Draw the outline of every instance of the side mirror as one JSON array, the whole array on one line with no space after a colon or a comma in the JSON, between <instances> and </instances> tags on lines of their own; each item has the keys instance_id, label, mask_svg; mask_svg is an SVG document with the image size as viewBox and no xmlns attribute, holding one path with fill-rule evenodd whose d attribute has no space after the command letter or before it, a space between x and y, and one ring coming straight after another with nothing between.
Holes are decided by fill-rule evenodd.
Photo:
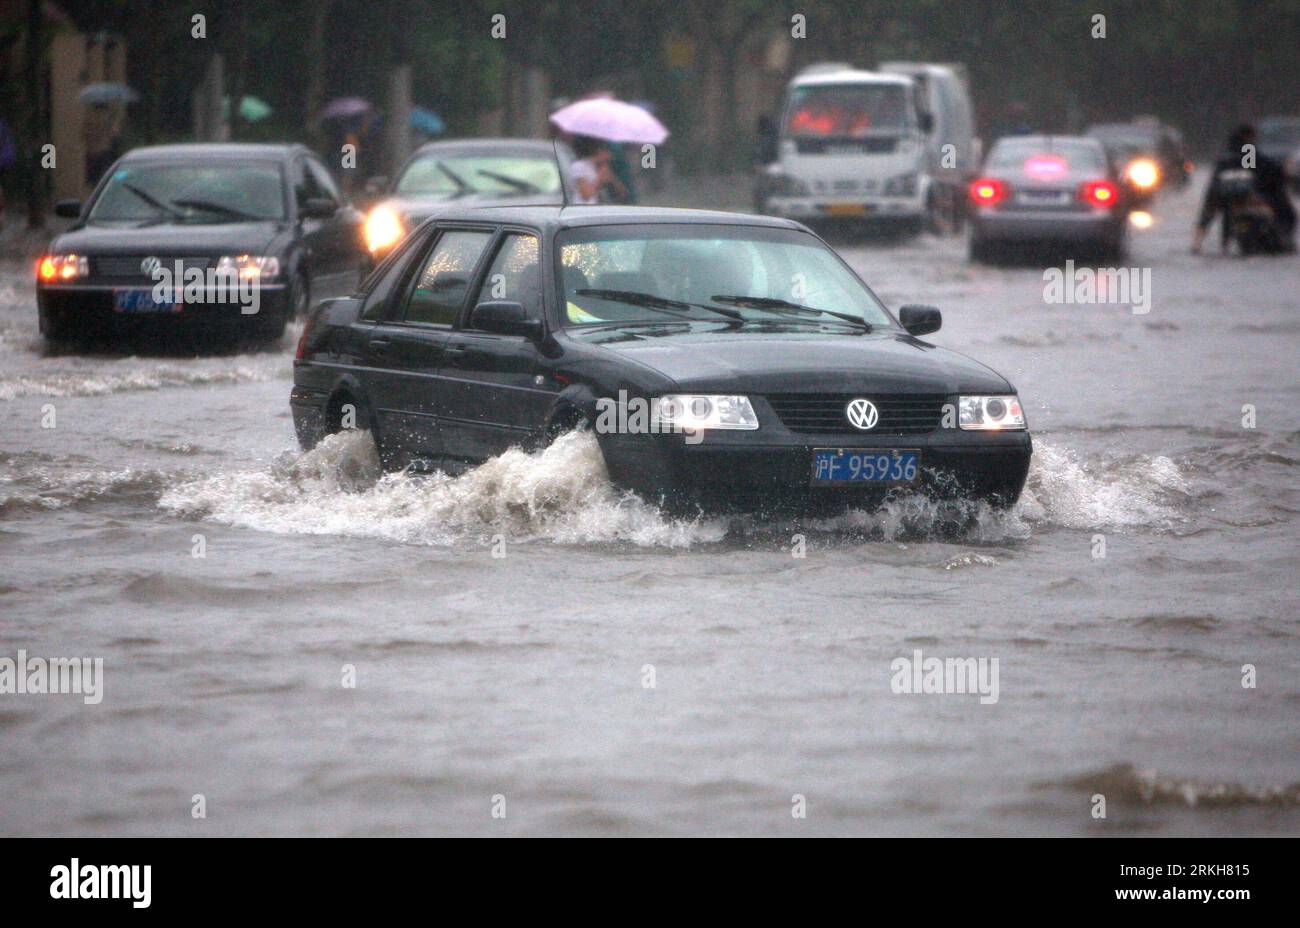
<instances>
[{"instance_id":1,"label":"side mirror","mask_svg":"<svg viewBox=\"0 0 1300 928\"><path fill-rule=\"evenodd\" d=\"M325 198L309 198L299 205L299 215L305 219L328 219L335 215L339 207L333 200Z\"/></svg>"},{"instance_id":2,"label":"side mirror","mask_svg":"<svg viewBox=\"0 0 1300 928\"><path fill-rule=\"evenodd\" d=\"M54 211L56 216L63 218L69 218L74 219L79 217L82 209L82 204L80 200L60 200L55 204Z\"/></svg>"},{"instance_id":3,"label":"side mirror","mask_svg":"<svg viewBox=\"0 0 1300 928\"><path fill-rule=\"evenodd\" d=\"M377 175L368 178L365 182L363 188L364 193L371 196L377 196L385 192L388 180L387 176Z\"/></svg>"},{"instance_id":4,"label":"side mirror","mask_svg":"<svg viewBox=\"0 0 1300 928\"><path fill-rule=\"evenodd\" d=\"M480 303L473 310L470 317L470 328L490 333L506 335L518 335L534 338L541 337L542 327L540 320L529 318L525 309L521 303L508 301L489 301Z\"/></svg>"},{"instance_id":5,"label":"side mirror","mask_svg":"<svg viewBox=\"0 0 1300 928\"><path fill-rule=\"evenodd\" d=\"M919 336L935 332L941 328L942 319L940 310L936 307L923 305L909 305L899 308L899 320L903 327L910 335Z\"/></svg>"}]
</instances>

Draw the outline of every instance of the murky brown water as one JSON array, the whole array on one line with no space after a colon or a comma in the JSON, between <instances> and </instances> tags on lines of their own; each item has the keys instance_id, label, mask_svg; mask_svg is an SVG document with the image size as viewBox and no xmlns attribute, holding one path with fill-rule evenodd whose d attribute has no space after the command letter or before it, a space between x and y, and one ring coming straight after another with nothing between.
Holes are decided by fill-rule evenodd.
<instances>
[{"instance_id":1,"label":"murky brown water","mask_svg":"<svg viewBox=\"0 0 1300 928\"><path fill-rule=\"evenodd\" d=\"M1136 234L1129 264L1152 268L1153 307L1143 316L1116 306L1044 305L1041 267L970 268L959 240L842 244L843 252L887 301L939 304L946 322L933 341L969 353L1009 376L1022 393L1037 444L1025 500L1008 516L982 515L966 537L936 540L934 508L917 502L812 524L673 520L608 488L595 448L577 435L535 458L515 453L460 478L376 477L363 436L346 436L305 457L296 452L287 405L292 334L277 351L213 358L43 355L25 263L5 264L0 310L0 654L104 658L104 701L88 707L76 696L0 695L0 834L714 834L1295 834L1300 823L1300 623L1297 619L1300 301L1297 258L1244 260L1186 255L1193 196L1161 202L1156 227ZM920 649L925 656L999 659L999 698L893 694L891 661ZM1107 819L1090 816L1095 793L1107 796ZM193 795L206 796L207 819L191 818ZM807 557L791 557L792 535L807 536ZM1258 686L1242 688L1242 665L1256 665ZM806 797L807 819L791 817L793 795ZM1242 428L1244 404L1256 407L1257 428ZM343 665L356 667L356 689L341 686ZM505 796L505 819L492 818L493 796ZM493 557L493 535L505 536L505 557ZM40 428L47 403L58 424ZM190 556L199 534L207 557Z\"/></svg>"}]
</instances>

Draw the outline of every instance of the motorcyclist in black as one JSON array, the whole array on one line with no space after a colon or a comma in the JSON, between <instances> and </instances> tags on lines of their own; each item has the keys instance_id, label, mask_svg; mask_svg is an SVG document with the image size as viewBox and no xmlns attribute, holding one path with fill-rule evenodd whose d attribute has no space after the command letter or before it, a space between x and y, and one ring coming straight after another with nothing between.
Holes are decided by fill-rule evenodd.
<instances>
[{"instance_id":1,"label":"motorcyclist in black","mask_svg":"<svg viewBox=\"0 0 1300 928\"><path fill-rule=\"evenodd\" d=\"M1233 232L1234 209L1238 209L1242 196L1239 186L1241 178L1248 177L1248 192L1266 204L1272 214L1269 240L1272 246L1262 250L1277 251L1295 251L1293 236L1296 223L1296 214L1287 194L1285 172L1281 163L1254 151L1254 167L1246 168L1244 146L1255 144L1256 134L1253 126L1243 125L1230 136L1227 148L1216 163L1199 217L1192 244L1192 253L1198 253L1208 228L1217 216L1222 214L1222 248L1226 251Z\"/></svg>"}]
</instances>

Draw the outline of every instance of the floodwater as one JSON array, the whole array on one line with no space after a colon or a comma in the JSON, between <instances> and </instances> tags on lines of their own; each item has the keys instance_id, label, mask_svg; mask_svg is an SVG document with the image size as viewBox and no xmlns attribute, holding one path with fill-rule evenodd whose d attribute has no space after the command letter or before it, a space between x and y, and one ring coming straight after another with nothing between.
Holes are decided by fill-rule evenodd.
<instances>
[{"instance_id":1,"label":"floodwater","mask_svg":"<svg viewBox=\"0 0 1300 928\"><path fill-rule=\"evenodd\" d=\"M1024 499L1007 515L979 511L963 536L934 531L946 516L921 499L823 521L675 520L609 487L595 443L574 434L537 456L513 452L457 478L378 475L367 435L339 435L308 455L297 451L287 407L294 331L275 350L199 357L122 349L88 356L48 355L37 333L29 266L6 259L0 281L0 656L103 658L103 702L90 706L78 695L0 694L0 835L524 834L1195 835L1296 834L1300 827L1300 623L1297 611L1300 432L1300 260L1188 255L1193 190L1159 201L1152 228L1134 232L1129 266L1151 269L1151 311L1135 315L1126 305L1045 304L1043 266L972 268L960 238L836 242L888 304L933 303L946 315L934 342L972 355L1007 375L1019 389L1035 436L1035 460ZM893 693L894 660L924 657L998 660L998 695Z\"/></svg>"}]
</instances>

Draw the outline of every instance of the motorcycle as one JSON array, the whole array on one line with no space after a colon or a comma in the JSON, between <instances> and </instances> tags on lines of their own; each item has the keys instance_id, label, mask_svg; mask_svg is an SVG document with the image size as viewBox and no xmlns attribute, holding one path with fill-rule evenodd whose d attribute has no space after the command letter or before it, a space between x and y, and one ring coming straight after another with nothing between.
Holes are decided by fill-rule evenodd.
<instances>
[{"instance_id":1,"label":"motorcycle","mask_svg":"<svg viewBox=\"0 0 1300 928\"><path fill-rule=\"evenodd\" d=\"M1225 247L1228 241L1235 242L1241 255L1274 254L1289 250L1273 209L1257 192L1253 171L1246 169L1223 171L1218 177L1219 191L1226 205L1224 219L1226 235Z\"/></svg>"}]
</instances>

